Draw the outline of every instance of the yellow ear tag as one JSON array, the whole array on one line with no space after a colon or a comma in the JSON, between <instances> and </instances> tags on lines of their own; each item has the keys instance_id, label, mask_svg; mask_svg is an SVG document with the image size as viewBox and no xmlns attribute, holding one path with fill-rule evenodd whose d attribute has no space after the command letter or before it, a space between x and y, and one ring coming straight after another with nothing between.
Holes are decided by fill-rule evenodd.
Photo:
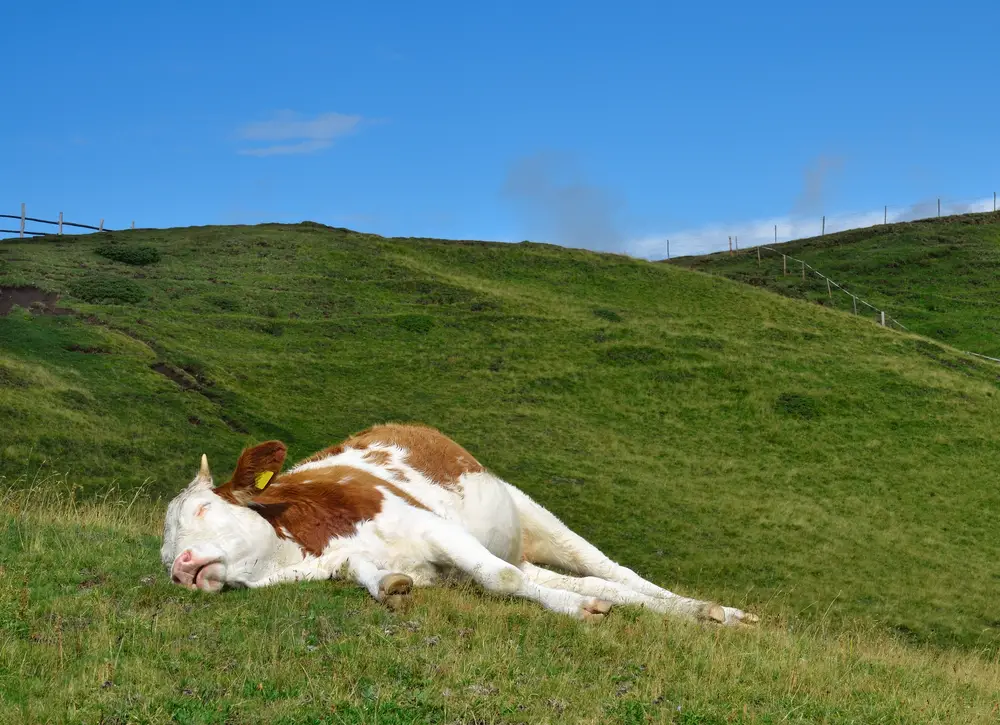
<instances>
[{"instance_id":1,"label":"yellow ear tag","mask_svg":"<svg viewBox=\"0 0 1000 725\"><path fill-rule=\"evenodd\" d=\"M268 485L268 483L273 476L272 471L263 471L255 475L255 485L257 489L262 490Z\"/></svg>"}]
</instances>

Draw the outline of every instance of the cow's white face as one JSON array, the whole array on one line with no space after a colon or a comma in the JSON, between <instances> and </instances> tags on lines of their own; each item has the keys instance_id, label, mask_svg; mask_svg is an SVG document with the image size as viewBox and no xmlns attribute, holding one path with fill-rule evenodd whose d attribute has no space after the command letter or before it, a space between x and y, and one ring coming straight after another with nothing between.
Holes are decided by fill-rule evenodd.
<instances>
[{"instance_id":1,"label":"cow's white face","mask_svg":"<svg viewBox=\"0 0 1000 725\"><path fill-rule=\"evenodd\" d=\"M254 511L244 506L232 504L213 492L213 481L204 456L201 470L196 478L169 503L166 514L161 552L161 559L173 581L189 588L217 592L227 584L237 586L260 579L281 566L288 564L288 544L277 537L271 524Z\"/></svg>"}]
</instances>

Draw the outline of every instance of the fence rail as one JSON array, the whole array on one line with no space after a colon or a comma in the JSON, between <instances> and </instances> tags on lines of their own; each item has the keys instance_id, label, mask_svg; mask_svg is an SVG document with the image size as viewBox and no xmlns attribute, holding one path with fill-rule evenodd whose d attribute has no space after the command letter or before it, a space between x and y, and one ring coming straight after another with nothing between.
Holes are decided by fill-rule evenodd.
<instances>
[{"instance_id":1,"label":"fence rail","mask_svg":"<svg viewBox=\"0 0 1000 725\"><path fill-rule=\"evenodd\" d=\"M847 289L803 260L793 257L766 245L761 244L753 248L741 250L737 254L751 255L756 252L758 267L761 263L760 250L765 250L782 257L782 276L789 275L788 264L789 260L800 265L802 279L806 280L806 269L826 282L828 296L832 301L833 293L832 288L835 287L842 292L852 298L854 315L858 315L858 302L876 312L876 323L891 329L894 325L904 331L911 331L897 320L886 314L885 310L881 310ZM1000 358L993 357L972 351L964 350L965 354L996 363L1000 363Z\"/></svg>"},{"instance_id":2,"label":"fence rail","mask_svg":"<svg viewBox=\"0 0 1000 725\"><path fill-rule=\"evenodd\" d=\"M858 302L872 310L878 315L879 324L889 327L895 325L907 332L909 330L897 320L887 315L885 311L876 307L848 290L826 275L822 273L804 261L786 254L766 245L760 245L756 248L757 252L758 265L760 261L760 249L766 250L782 257L784 275L788 274L787 264L789 259L800 265L803 280L805 280L806 270L827 282L828 295L832 298L832 286L836 288L852 298L854 314L857 314ZM742 250L744 254L749 254L751 250Z\"/></svg>"},{"instance_id":3,"label":"fence rail","mask_svg":"<svg viewBox=\"0 0 1000 725\"><path fill-rule=\"evenodd\" d=\"M89 229L97 231L104 231L103 224L103 219L100 225L96 226L71 222L65 221L55 221L25 216L22 220L32 222L73 227L80 228ZM0 214L0 218L21 219L22 217L15 215ZM25 233L39 233L43 234L46 232L30 232L26 231Z\"/></svg>"},{"instance_id":4,"label":"fence rail","mask_svg":"<svg viewBox=\"0 0 1000 725\"><path fill-rule=\"evenodd\" d=\"M26 205L22 202L20 215L0 214L0 219L14 219L20 222L19 229L0 229L0 233L18 234L21 239L26 236L44 236L52 233L48 231L38 231L26 229L26 222L54 225L58 227L57 235L62 235L64 226L101 232L106 231L113 231L105 227L103 217L97 226L75 222L64 221L63 212L59 212L59 220L51 220L26 216ZM133 221L130 228L135 229L135 222Z\"/></svg>"}]
</instances>

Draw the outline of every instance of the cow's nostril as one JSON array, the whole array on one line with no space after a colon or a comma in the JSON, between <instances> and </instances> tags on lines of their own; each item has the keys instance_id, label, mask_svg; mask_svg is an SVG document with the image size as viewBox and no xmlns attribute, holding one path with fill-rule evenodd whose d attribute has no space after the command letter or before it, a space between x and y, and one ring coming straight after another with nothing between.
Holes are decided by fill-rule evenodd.
<instances>
[{"instance_id":1,"label":"cow's nostril","mask_svg":"<svg viewBox=\"0 0 1000 725\"><path fill-rule=\"evenodd\" d=\"M178 584L180 583L180 580L178 576L172 574L171 579L173 583Z\"/></svg>"},{"instance_id":2,"label":"cow's nostril","mask_svg":"<svg viewBox=\"0 0 1000 725\"><path fill-rule=\"evenodd\" d=\"M180 559L181 562L186 563L192 559L192 554L189 549L181 554Z\"/></svg>"}]
</instances>

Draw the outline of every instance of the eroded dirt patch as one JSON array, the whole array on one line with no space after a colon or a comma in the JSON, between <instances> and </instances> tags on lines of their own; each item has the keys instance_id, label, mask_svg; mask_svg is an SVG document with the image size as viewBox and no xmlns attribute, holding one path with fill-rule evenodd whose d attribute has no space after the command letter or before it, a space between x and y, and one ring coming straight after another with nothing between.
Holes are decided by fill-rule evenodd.
<instances>
[{"instance_id":1,"label":"eroded dirt patch","mask_svg":"<svg viewBox=\"0 0 1000 725\"><path fill-rule=\"evenodd\" d=\"M21 286L17 287L0 287L0 316L8 315L15 305L29 310L34 314L63 315L74 313L71 309L59 308L55 305L59 298L58 293L46 292L36 287L28 286Z\"/></svg>"},{"instance_id":2,"label":"eroded dirt patch","mask_svg":"<svg viewBox=\"0 0 1000 725\"><path fill-rule=\"evenodd\" d=\"M211 388L211 383L204 378L199 372L189 367L179 369L165 362L159 362L151 366L151 369L171 380L183 390L192 390L221 405L218 397ZM249 432L247 428L239 422L229 416L220 413L220 418L232 432L244 434ZM192 425L201 425L202 421L195 416L191 416L188 420Z\"/></svg>"},{"instance_id":3,"label":"eroded dirt patch","mask_svg":"<svg viewBox=\"0 0 1000 725\"><path fill-rule=\"evenodd\" d=\"M98 346L87 346L76 344L72 344L64 348L68 351L73 352L77 352L85 354L111 354L110 350L106 348Z\"/></svg>"},{"instance_id":4,"label":"eroded dirt patch","mask_svg":"<svg viewBox=\"0 0 1000 725\"><path fill-rule=\"evenodd\" d=\"M198 390L198 385L187 377L183 372L164 362L160 362L150 366L153 370L168 378L174 382L184 390Z\"/></svg>"}]
</instances>

